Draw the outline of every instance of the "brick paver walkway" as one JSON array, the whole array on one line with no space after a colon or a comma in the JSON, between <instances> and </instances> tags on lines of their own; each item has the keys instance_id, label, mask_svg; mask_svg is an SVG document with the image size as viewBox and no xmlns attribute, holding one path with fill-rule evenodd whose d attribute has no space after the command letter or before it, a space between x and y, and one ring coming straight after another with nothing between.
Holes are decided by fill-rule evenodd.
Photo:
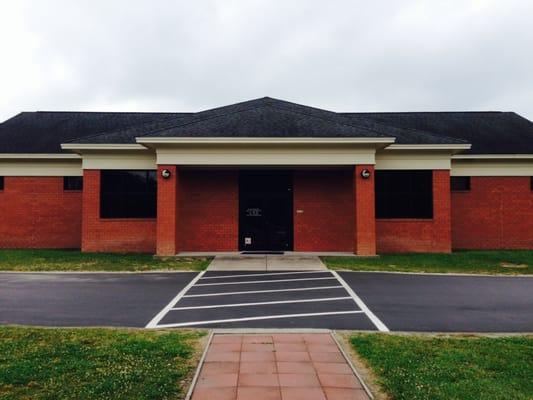
<instances>
[{"instance_id":1,"label":"brick paver walkway","mask_svg":"<svg viewBox=\"0 0 533 400\"><path fill-rule=\"evenodd\" d=\"M247 399L258 400L316 400L365 400L369 399L360 382L347 363L331 335L325 333L309 334L247 334L243 335L227 334L214 334L192 396L192 400L243 400Z\"/></svg>"}]
</instances>

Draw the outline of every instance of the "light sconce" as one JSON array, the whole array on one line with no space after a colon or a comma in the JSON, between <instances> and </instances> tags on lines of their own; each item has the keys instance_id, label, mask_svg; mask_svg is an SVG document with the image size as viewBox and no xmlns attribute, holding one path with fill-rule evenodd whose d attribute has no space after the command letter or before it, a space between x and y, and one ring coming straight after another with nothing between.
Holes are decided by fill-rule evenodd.
<instances>
[{"instance_id":1,"label":"light sconce","mask_svg":"<svg viewBox=\"0 0 533 400\"><path fill-rule=\"evenodd\" d=\"M367 169L363 169L360 174L363 179L369 179L371 175L371 172Z\"/></svg>"},{"instance_id":2,"label":"light sconce","mask_svg":"<svg viewBox=\"0 0 533 400\"><path fill-rule=\"evenodd\" d=\"M171 171L167 169L163 169L161 172L161 175L163 179L167 179L171 177Z\"/></svg>"}]
</instances>

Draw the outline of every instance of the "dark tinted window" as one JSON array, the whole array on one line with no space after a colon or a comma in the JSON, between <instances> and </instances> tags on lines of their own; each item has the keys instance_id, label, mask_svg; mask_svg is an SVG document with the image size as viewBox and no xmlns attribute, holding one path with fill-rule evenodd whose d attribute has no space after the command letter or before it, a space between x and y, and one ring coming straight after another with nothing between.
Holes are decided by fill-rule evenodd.
<instances>
[{"instance_id":1,"label":"dark tinted window","mask_svg":"<svg viewBox=\"0 0 533 400\"><path fill-rule=\"evenodd\" d=\"M375 172L376 217L377 218L433 218L432 171L424 170L398 170L390 171L380 170Z\"/></svg>"},{"instance_id":2,"label":"dark tinted window","mask_svg":"<svg viewBox=\"0 0 533 400\"><path fill-rule=\"evenodd\" d=\"M81 176L65 176L63 182L63 186L64 190L69 191L79 191L83 189L83 177Z\"/></svg>"},{"instance_id":3,"label":"dark tinted window","mask_svg":"<svg viewBox=\"0 0 533 400\"><path fill-rule=\"evenodd\" d=\"M2 176L0 176L0 190L3 190L4 188L4 177Z\"/></svg>"},{"instance_id":4,"label":"dark tinted window","mask_svg":"<svg viewBox=\"0 0 533 400\"><path fill-rule=\"evenodd\" d=\"M156 218L156 206L157 186L156 171L150 170L105 170L101 172L101 218Z\"/></svg>"},{"instance_id":5,"label":"dark tinted window","mask_svg":"<svg viewBox=\"0 0 533 400\"><path fill-rule=\"evenodd\" d=\"M450 180L451 190L454 191L469 191L470 189L470 177L451 177Z\"/></svg>"}]
</instances>

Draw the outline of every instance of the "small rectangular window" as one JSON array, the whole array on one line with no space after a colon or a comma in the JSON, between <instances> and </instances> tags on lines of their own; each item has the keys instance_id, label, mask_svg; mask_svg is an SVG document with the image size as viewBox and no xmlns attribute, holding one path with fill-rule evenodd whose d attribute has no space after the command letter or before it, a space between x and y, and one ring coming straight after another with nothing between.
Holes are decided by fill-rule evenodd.
<instances>
[{"instance_id":1,"label":"small rectangular window","mask_svg":"<svg viewBox=\"0 0 533 400\"><path fill-rule=\"evenodd\" d=\"M0 190L4 190L4 177L2 176L0 176Z\"/></svg>"},{"instance_id":2,"label":"small rectangular window","mask_svg":"<svg viewBox=\"0 0 533 400\"><path fill-rule=\"evenodd\" d=\"M156 171L152 170L103 170L101 173L100 214L101 218L155 218L157 209L157 178Z\"/></svg>"},{"instance_id":3,"label":"small rectangular window","mask_svg":"<svg viewBox=\"0 0 533 400\"><path fill-rule=\"evenodd\" d=\"M470 189L470 177L456 176L450 178L450 183L452 192L453 191L469 191Z\"/></svg>"},{"instance_id":4,"label":"small rectangular window","mask_svg":"<svg viewBox=\"0 0 533 400\"><path fill-rule=\"evenodd\" d=\"M375 194L376 218L380 218L387 219L391 218L398 219L402 218L425 219L433 218L433 179L431 170L380 170L375 172Z\"/></svg>"},{"instance_id":5,"label":"small rectangular window","mask_svg":"<svg viewBox=\"0 0 533 400\"><path fill-rule=\"evenodd\" d=\"M81 176L65 176L63 182L63 189L66 191L81 191L83 188L83 177Z\"/></svg>"}]
</instances>

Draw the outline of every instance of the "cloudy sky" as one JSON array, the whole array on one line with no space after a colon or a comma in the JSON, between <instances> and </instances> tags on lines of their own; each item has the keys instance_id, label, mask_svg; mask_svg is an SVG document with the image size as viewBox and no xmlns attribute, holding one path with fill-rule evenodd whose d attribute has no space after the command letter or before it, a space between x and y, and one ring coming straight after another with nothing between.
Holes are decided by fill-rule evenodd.
<instances>
[{"instance_id":1,"label":"cloudy sky","mask_svg":"<svg viewBox=\"0 0 533 400\"><path fill-rule=\"evenodd\" d=\"M0 122L23 110L163 111L195 111L259 97L269 96L339 111L492 110L514 110L533 120L533 0L406 0L398 1L372 0L327 1L299 0L191 0L185 1L87 0L1 0L0 5Z\"/></svg>"}]
</instances>

